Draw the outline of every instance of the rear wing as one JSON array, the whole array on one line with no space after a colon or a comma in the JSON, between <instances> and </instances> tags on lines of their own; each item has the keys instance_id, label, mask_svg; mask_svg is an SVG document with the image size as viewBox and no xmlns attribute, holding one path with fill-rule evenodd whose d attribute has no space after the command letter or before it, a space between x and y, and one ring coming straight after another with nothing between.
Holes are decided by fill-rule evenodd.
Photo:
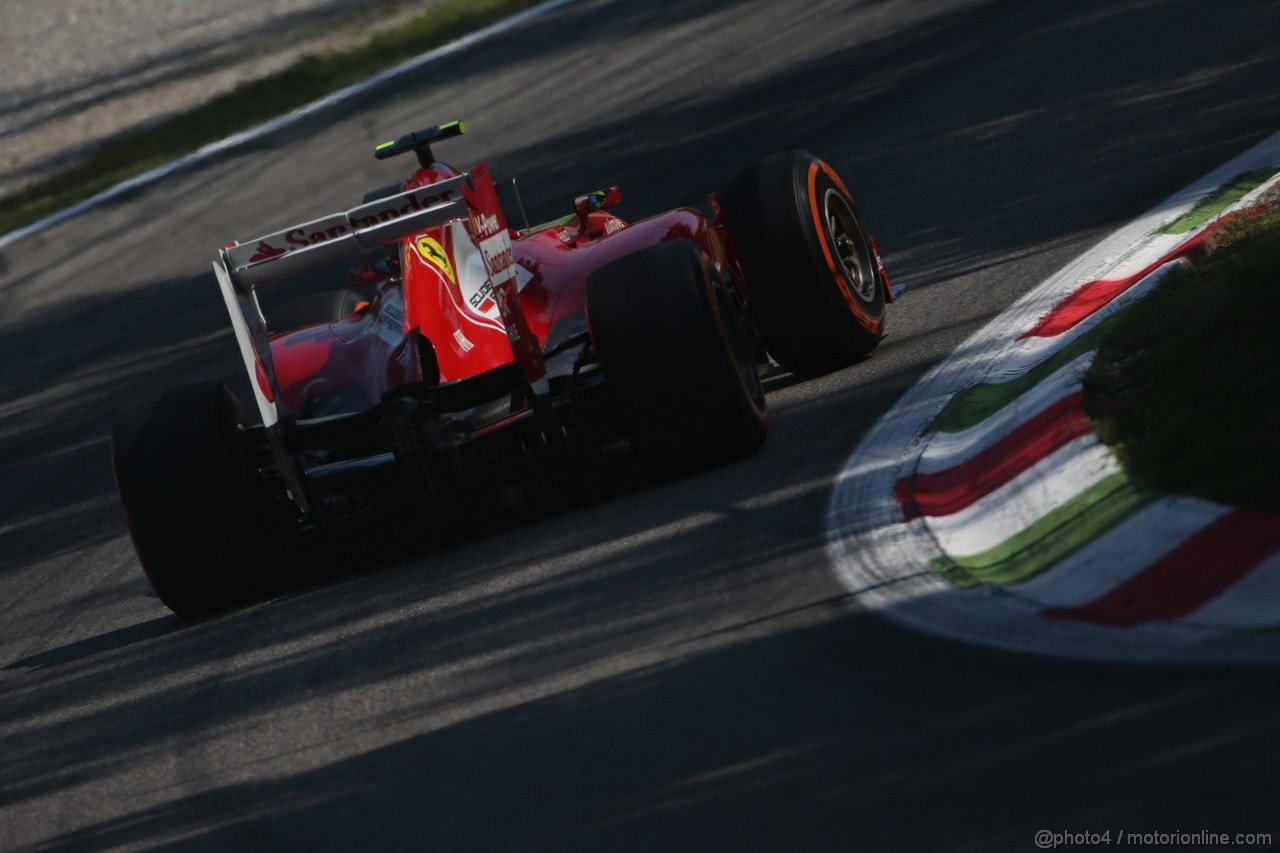
<instances>
[{"instance_id":1,"label":"rear wing","mask_svg":"<svg viewBox=\"0 0 1280 853\"><path fill-rule=\"evenodd\" d=\"M487 165L482 163L468 174L394 195L221 249L213 265L264 425L270 429L280 421L279 390L274 373L266 322L254 290L257 286L332 263L456 220L466 220L480 250L495 291L515 359L535 395L546 391L545 368L539 343L530 330L516 297L513 254L510 236Z\"/></svg>"},{"instance_id":2,"label":"rear wing","mask_svg":"<svg viewBox=\"0 0 1280 853\"><path fill-rule=\"evenodd\" d=\"M465 175L447 181L407 191L288 228L241 244L234 244L219 253L234 286L243 293L259 285L352 256L360 252L439 225L469 216L462 190Z\"/></svg>"},{"instance_id":3,"label":"rear wing","mask_svg":"<svg viewBox=\"0 0 1280 853\"><path fill-rule=\"evenodd\" d=\"M279 420L278 389L272 364L266 322L255 292L257 286L348 258L358 253L469 215L462 189L465 175L444 182L418 188L284 229L244 243L234 243L220 250L213 266L264 425L272 428Z\"/></svg>"}]
</instances>

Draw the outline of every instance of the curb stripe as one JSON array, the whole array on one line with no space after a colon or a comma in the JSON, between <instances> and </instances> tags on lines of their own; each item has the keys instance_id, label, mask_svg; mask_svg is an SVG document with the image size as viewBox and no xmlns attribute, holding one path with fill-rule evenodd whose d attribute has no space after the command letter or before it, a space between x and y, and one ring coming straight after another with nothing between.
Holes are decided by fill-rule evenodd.
<instances>
[{"instance_id":1,"label":"curb stripe","mask_svg":"<svg viewBox=\"0 0 1280 853\"><path fill-rule=\"evenodd\" d=\"M1019 334L999 357L997 375L1011 377L1026 371L1062 347L1066 346L1080 336L1089 332L1094 326L1119 313L1135 302L1143 298L1158 286L1165 275L1178 265L1169 263L1140 280L1059 335L1052 337L1029 337Z\"/></svg>"},{"instance_id":2,"label":"curb stripe","mask_svg":"<svg viewBox=\"0 0 1280 853\"><path fill-rule=\"evenodd\" d=\"M1184 215L1156 233L1172 235L1184 234L1199 227L1241 199L1277 173L1275 167L1252 170L1237 177L1221 189L1211 195Z\"/></svg>"},{"instance_id":3,"label":"curb stripe","mask_svg":"<svg viewBox=\"0 0 1280 853\"><path fill-rule=\"evenodd\" d=\"M1113 323L1113 317L1109 317L1016 378L1000 383L984 383L968 387L953 396L926 429L926 433L933 432L955 433L971 428L1025 393L1064 366L1080 356L1095 350Z\"/></svg>"},{"instance_id":4,"label":"curb stripe","mask_svg":"<svg viewBox=\"0 0 1280 853\"><path fill-rule=\"evenodd\" d=\"M956 466L931 474L917 473L898 481L896 491L907 521L921 515L940 516L955 513L1000 488L1072 440L1092 431L1092 424L1083 411L1083 391L1076 391L1024 422L1002 439Z\"/></svg>"},{"instance_id":5,"label":"curb stripe","mask_svg":"<svg viewBox=\"0 0 1280 853\"><path fill-rule=\"evenodd\" d=\"M1212 522L1175 549L1126 582L1089 603L1075 607L1045 609L1043 615L1059 619L1115 626L1124 626L1183 617L1204 606L1225 591L1280 548L1280 514L1238 508Z\"/></svg>"},{"instance_id":6,"label":"curb stripe","mask_svg":"<svg viewBox=\"0 0 1280 853\"><path fill-rule=\"evenodd\" d=\"M1024 531L1063 503L1072 499L1091 486L1121 470L1110 451L1091 434L1072 441L1016 478L1004 487L956 513L945 516L926 516L921 520L943 553L955 555L975 555L990 551Z\"/></svg>"},{"instance_id":7,"label":"curb stripe","mask_svg":"<svg viewBox=\"0 0 1280 853\"><path fill-rule=\"evenodd\" d=\"M1138 282L1187 251L1202 238L1197 237L1131 275L1118 279L1102 279L1086 283L1074 291L1052 308L1050 312L1031 329L1018 336L1018 341L1034 337L1055 337L1072 328L1119 296Z\"/></svg>"},{"instance_id":8,"label":"curb stripe","mask_svg":"<svg viewBox=\"0 0 1280 853\"><path fill-rule=\"evenodd\" d=\"M1116 279L1102 279L1083 284L1059 302L1030 330L1018 336L1017 340L1035 337L1054 337L1070 329L1128 290L1140 281L1166 265L1176 261L1202 246L1208 238L1226 224L1241 215L1256 212L1257 207L1233 212L1206 226L1145 267L1129 275ZM1240 196L1246 195L1250 188L1240 191ZM1219 214L1223 208L1217 208L1212 215Z\"/></svg>"},{"instance_id":9,"label":"curb stripe","mask_svg":"<svg viewBox=\"0 0 1280 853\"><path fill-rule=\"evenodd\" d=\"M1125 472L1119 471L1106 477L1060 505L1016 535L983 553L960 557L948 555L930 560L933 567L956 586L967 588L983 584L1012 584L1039 574L1133 515L1155 499L1155 493L1139 485Z\"/></svg>"},{"instance_id":10,"label":"curb stripe","mask_svg":"<svg viewBox=\"0 0 1280 853\"><path fill-rule=\"evenodd\" d=\"M1091 352L1069 363L1040 384L971 429L956 433L937 433L930 439L913 471L917 474L930 474L954 467L1010 434L1023 422L1037 415L1067 396L1080 390L1080 377L1085 373L1092 358Z\"/></svg>"},{"instance_id":11,"label":"curb stripe","mask_svg":"<svg viewBox=\"0 0 1280 853\"><path fill-rule=\"evenodd\" d=\"M1237 628L1243 628L1275 630L1280 627L1280 551L1251 570L1243 579L1207 604L1189 615L1186 622L1215 625L1227 625Z\"/></svg>"},{"instance_id":12,"label":"curb stripe","mask_svg":"<svg viewBox=\"0 0 1280 853\"><path fill-rule=\"evenodd\" d=\"M1094 600L1132 577L1173 550L1197 531L1230 511L1230 507L1193 498L1177 496L1160 498L1039 576L1017 584L1010 590L1041 607L1074 607Z\"/></svg>"}]
</instances>

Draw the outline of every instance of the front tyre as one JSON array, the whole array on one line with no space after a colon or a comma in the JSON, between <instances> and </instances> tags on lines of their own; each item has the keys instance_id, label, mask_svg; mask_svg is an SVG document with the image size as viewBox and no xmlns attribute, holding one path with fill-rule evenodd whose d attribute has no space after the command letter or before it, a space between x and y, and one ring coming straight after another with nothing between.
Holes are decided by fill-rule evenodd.
<instances>
[{"instance_id":1,"label":"front tyre","mask_svg":"<svg viewBox=\"0 0 1280 853\"><path fill-rule=\"evenodd\" d=\"M268 566L267 543L255 516L252 483L243 461L244 418L239 405L225 384L204 382L171 389L151 403L133 406L122 413L114 428L112 442L113 470L128 526L143 571L162 602L181 617L197 617L230 607L259 591Z\"/></svg>"},{"instance_id":2,"label":"front tyre","mask_svg":"<svg viewBox=\"0 0 1280 853\"><path fill-rule=\"evenodd\" d=\"M752 305L752 315L767 350L781 365L798 374L817 374L845 367L871 354L883 336L886 318L885 280L873 242L860 218L844 182L828 164L804 150L774 155L738 175L721 195L725 217L744 271Z\"/></svg>"}]
</instances>

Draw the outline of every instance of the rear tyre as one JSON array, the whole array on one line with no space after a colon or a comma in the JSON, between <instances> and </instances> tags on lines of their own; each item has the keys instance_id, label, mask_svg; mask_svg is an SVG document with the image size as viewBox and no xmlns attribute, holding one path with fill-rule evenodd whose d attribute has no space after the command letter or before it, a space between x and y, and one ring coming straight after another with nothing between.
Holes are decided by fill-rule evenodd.
<instances>
[{"instance_id":1,"label":"rear tyre","mask_svg":"<svg viewBox=\"0 0 1280 853\"><path fill-rule=\"evenodd\" d=\"M112 442L113 469L126 520L142 569L159 597L171 610L183 617L201 616L232 606L260 591L267 567L267 542L255 520L253 493L243 461L244 418L238 403L224 384L205 382L168 390L152 403L128 408L116 422Z\"/></svg>"},{"instance_id":2,"label":"rear tyre","mask_svg":"<svg viewBox=\"0 0 1280 853\"><path fill-rule=\"evenodd\" d=\"M590 275L587 286L587 312L591 333L609 389L636 451L685 466L713 465L750 455L762 445L767 433L767 407L739 294L731 279L718 274L712 261L693 242L673 241L653 246L605 265Z\"/></svg>"},{"instance_id":3,"label":"rear tyre","mask_svg":"<svg viewBox=\"0 0 1280 853\"><path fill-rule=\"evenodd\" d=\"M774 155L739 174L721 195L725 216L744 270L752 306L752 316L766 348L781 365L798 374L816 374L843 368L871 354L883 336L886 318L884 281L872 241L842 180L830 166L806 151L795 151Z\"/></svg>"}]
</instances>

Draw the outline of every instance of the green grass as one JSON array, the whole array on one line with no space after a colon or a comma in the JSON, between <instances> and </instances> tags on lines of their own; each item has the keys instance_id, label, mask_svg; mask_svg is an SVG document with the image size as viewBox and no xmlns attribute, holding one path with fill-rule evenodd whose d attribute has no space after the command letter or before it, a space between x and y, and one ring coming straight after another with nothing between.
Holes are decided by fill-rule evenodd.
<instances>
[{"instance_id":1,"label":"green grass","mask_svg":"<svg viewBox=\"0 0 1280 853\"><path fill-rule=\"evenodd\" d=\"M1156 291L1118 317L1085 381L1086 405L1099 436L1112 447L1131 472L1157 489L1261 509L1280 510L1280 301L1280 197L1272 193L1262 214L1238 216L1214 235L1206 253L1167 276Z\"/></svg>"},{"instance_id":2,"label":"green grass","mask_svg":"<svg viewBox=\"0 0 1280 853\"><path fill-rule=\"evenodd\" d=\"M86 160L0 200L0 234L10 232L129 178L196 150L204 145L277 116L521 10L534 6L539 0L445 0L411 21L373 36L357 47L306 56L280 72L242 85L208 103L145 130L105 144Z\"/></svg>"}]
</instances>

